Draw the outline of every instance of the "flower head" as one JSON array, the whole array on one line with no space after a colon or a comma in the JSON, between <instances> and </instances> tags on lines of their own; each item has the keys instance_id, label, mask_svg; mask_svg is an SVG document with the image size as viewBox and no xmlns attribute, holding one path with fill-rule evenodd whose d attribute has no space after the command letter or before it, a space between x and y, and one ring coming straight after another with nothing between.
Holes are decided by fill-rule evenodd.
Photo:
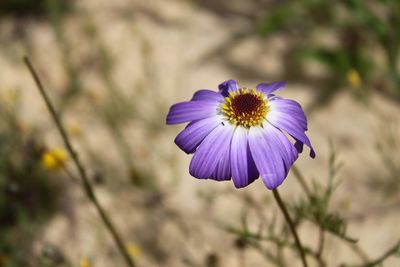
<instances>
[{"instance_id":1,"label":"flower head","mask_svg":"<svg viewBox=\"0 0 400 267\"><path fill-rule=\"evenodd\" d=\"M64 167L66 162L67 162L68 158L67 154L64 149L60 148L53 148L55 149L45 151L42 156L41 161L43 166L48 170L58 170Z\"/></svg>"},{"instance_id":2,"label":"flower head","mask_svg":"<svg viewBox=\"0 0 400 267\"><path fill-rule=\"evenodd\" d=\"M79 265L81 267L90 267L92 266L89 259L86 257L85 257L81 259Z\"/></svg>"},{"instance_id":3,"label":"flower head","mask_svg":"<svg viewBox=\"0 0 400 267\"><path fill-rule=\"evenodd\" d=\"M140 248L136 245L131 243L129 243L126 248L128 253L131 257L135 259L139 258L142 252Z\"/></svg>"},{"instance_id":4,"label":"flower head","mask_svg":"<svg viewBox=\"0 0 400 267\"><path fill-rule=\"evenodd\" d=\"M352 69L347 72L346 77L348 85L350 85L350 87L354 89L358 89L361 87L362 83L361 77L360 76L356 69Z\"/></svg>"},{"instance_id":5,"label":"flower head","mask_svg":"<svg viewBox=\"0 0 400 267\"><path fill-rule=\"evenodd\" d=\"M235 80L229 80L219 84L219 92L208 90L200 90L195 93L190 101L177 103L171 107L167 117L167 124L176 124L190 122L186 128L176 137L175 142L183 151L189 154L194 154L189 169L190 175L201 179L228 180L232 179L236 188L246 187L260 176L268 189L273 189L279 186L285 179L291 166L302 151L304 143L310 148L310 156L314 158L315 154L309 139L305 133L307 129L307 120L303 110L297 102L277 96L272 93L285 87L286 83L282 82L264 83L257 85L255 89L240 88Z\"/></svg>"}]
</instances>

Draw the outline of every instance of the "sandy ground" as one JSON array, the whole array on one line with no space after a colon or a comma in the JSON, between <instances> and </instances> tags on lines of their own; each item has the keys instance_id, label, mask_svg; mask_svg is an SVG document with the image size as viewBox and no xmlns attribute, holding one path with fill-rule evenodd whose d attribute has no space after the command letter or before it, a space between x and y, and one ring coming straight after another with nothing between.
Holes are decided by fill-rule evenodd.
<instances>
[{"instance_id":1,"label":"sandy ground","mask_svg":"<svg viewBox=\"0 0 400 267\"><path fill-rule=\"evenodd\" d=\"M175 147L173 139L183 126L166 127L163 123L170 104L190 98L194 91L201 88L216 88L221 81L238 77L223 61L210 59L199 63L207 54L230 37L240 25L240 21L228 21L210 11L192 3L181 1L95 1L90 0L77 3L76 11L66 18L65 35L72 50L71 58L74 63L81 64L92 45L83 34L82 26L89 20L99 29L99 37L111 53L116 63L112 77L118 86L139 108L140 115L159 124L156 133L149 134L144 123L139 120L127 123L123 130L136 157L145 157L141 164L154 171L154 178L167 195L162 209L143 204L148 196L128 186L122 170L109 180L110 188L102 186L95 187L100 199L128 241L144 250L137 258L140 266L158 266L155 258L164 259L164 266L186 266L182 258L201 263L209 252L217 252L221 258L222 266L238 266L237 252L233 246L234 238L218 227L218 222L239 224L239 215L246 208L239 198L247 194L261 201L266 197L271 201L271 193L265 189L261 181L257 181L246 189L235 191L232 184L196 180L188 175L189 157ZM373 259L399 239L400 216L397 196L387 199L367 186L366 180L373 173L385 172L375 146L379 134L388 122L399 125L400 107L377 95L372 95L369 107L356 101L344 90L334 101L311 115L309 121L309 135L317 152L316 160L311 160L304 152L296 164L309 180L326 178L329 152L329 140L333 141L344 166L339 175L342 181L331 206L349 219L348 234L359 239L359 244ZM31 20L24 25L25 39L14 38L15 23L2 19L0 31L0 89L15 88L21 92L23 99L21 115L26 125L38 125L46 129L46 139L50 146L61 144L32 81L20 59L23 54L30 54L55 99L67 82L61 64L62 56L51 29L45 21ZM95 266L122 266L111 240L99 221L95 211L74 182L67 182L67 199L63 201L59 211L43 229L35 243L35 251L39 254L43 244L50 243L60 247L66 257L76 264L82 257L89 257ZM285 49L284 37L275 37L267 40L252 38L237 45L230 55L232 61L241 62L247 66L257 66L265 72L265 81L281 79L284 67L280 59ZM73 104L65 113L66 121L73 121L81 126L86 143L114 166L121 166L121 160L108 134L94 118L84 99ZM331 267L345 261L358 262L348 247L333 237L328 237L326 255ZM310 88L302 84L291 84L280 95L292 98L307 106L318 88ZM104 96L104 86L96 73L88 71L81 77L85 90ZM281 188L281 193L288 201L296 199L301 190L291 173ZM300 230L303 241L311 246L315 245L316 231L312 225L305 225ZM256 252L248 251L246 257L247 266L260 266L262 259ZM199 197L199 192L222 194L209 204ZM269 218L277 209L275 205L266 201L264 214ZM260 81L239 76L240 84L254 86ZM400 259L390 259L383 266L400 266ZM146 252L146 246L159 247L159 251L150 256ZM164 210L178 214L176 218ZM81 143L74 140L79 149Z\"/></svg>"}]
</instances>

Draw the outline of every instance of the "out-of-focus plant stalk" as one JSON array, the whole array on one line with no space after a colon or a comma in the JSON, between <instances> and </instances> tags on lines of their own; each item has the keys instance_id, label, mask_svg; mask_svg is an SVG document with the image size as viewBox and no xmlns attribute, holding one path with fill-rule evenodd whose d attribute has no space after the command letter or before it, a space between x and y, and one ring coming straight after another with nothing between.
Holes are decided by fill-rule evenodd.
<instances>
[{"instance_id":1,"label":"out-of-focus plant stalk","mask_svg":"<svg viewBox=\"0 0 400 267\"><path fill-rule=\"evenodd\" d=\"M310 190L303 176L300 171L296 166L297 165L293 165L292 168L293 173L294 175L297 179L305 192L310 199L311 196Z\"/></svg>"},{"instance_id":2,"label":"out-of-focus plant stalk","mask_svg":"<svg viewBox=\"0 0 400 267\"><path fill-rule=\"evenodd\" d=\"M118 233L115 227L111 221L109 217L99 202L89 181L88 177L84 168L79 159L77 154L70 143L68 135L61 122L54 107L51 102L36 72L28 58L24 56L24 61L28 68L38 88L55 123L57 128L61 135L64 142L66 148L69 152L71 156L72 160L78 169L79 175L82 181L82 185L88 197L95 207L107 229L112 236L116 244L126 263L130 267L135 267L135 263L128 253L122 238Z\"/></svg>"},{"instance_id":3,"label":"out-of-focus plant stalk","mask_svg":"<svg viewBox=\"0 0 400 267\"><path fill-rule=\"evenodd\" d=\"M315 257L318 262L319 266L323 267L327 265L324 263L322 255L324 247L325 239L325 233L323 227L319 223L319 229L318 246L317 250L315 254ZM301 171L294 165L293 164L292 169L295 177L298 181L309 199L313 198L312 197L311 192Z\"/></svg>"},{"instance_id":4,"label":"out-of-focus plant stalk","mask_svg":"<svg viewBox=\"0 0 400 267\"><path fill-rule=\"evenodd\" d=\"M299 251L302 262L304 267L308 267L304 250L302 246L294 224L291 218L283 201L280 196L280 195L277 189L273 189L273 194L278 204L279 208L280 208L291 231L295 240L296 245Z\"/></svg>"},{"instance_id":5,"label":"out-of-focus plant stalk","mask_svg":"<svg viewBox=\"0 0 400 267\"><path fill-rule=\"evenodd\" d=\"M324 245L325 241L325 233L323 228L322 225L319 225L319 231L318 246L317 250L315 254L315 256L317 260L320 267L325 267L326 265L323 260L322 254L323 254Z\"/></svg>"}]
</instances>

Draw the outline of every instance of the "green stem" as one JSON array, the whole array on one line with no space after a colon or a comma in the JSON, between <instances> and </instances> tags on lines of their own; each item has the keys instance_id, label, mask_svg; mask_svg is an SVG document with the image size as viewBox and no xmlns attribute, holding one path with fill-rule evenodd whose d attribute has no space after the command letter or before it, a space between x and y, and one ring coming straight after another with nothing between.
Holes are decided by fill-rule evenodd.
<instances>
[{"instance_id":1,"label":"green stem","mask_svg":"<svg viewBox=\"0 0 400 267\"><path fill-rule=\"evenodd\" d=\"M135 267L135 264L133 260L129 255L126 249L123 241L107 214L100 204L89 181L89 179L84 168L79 159L77 154L73 148L70 141L66 131L63 126L52 103L45 90L36 72L28 58L24 56L24 61L30 72L38 88L55 123L57 128L61 135L64 142L65 146L69 152L72 159L78 170L82 183L83 188L86 194L89 199L94 205L107 229L112 236L119 250L123 257L126 262L127 266L131 267Z\"/></svg>"},{"instance_id":2,"label":"green stem","mask_svg":"<svg viewBox=\"0 0 400 267\"><path fill-rule=\"evenodd\" d=\"M277 201L278 205L281 210L290 229L294 237L296 245L299 251L303 265L304 267L308 267L304 250L302 246L296 230L293 222L289 215L289 214L285 205L281 198L279 193L277 189L273 189L272 191L276 201Z\"/></svg>"},{"instance_id":3,"label":"green stem","mask_svg":"<svg viewBox=\"0 0 400 267\"><path fill-rule=\"evenodd\" d=\"M371 267L376 266L382 263L388 258L394 254L400 252L400 242L398 242L380 257L379 258L364 265L363 266L367 267Z\"/></svg>"}]
</instances>

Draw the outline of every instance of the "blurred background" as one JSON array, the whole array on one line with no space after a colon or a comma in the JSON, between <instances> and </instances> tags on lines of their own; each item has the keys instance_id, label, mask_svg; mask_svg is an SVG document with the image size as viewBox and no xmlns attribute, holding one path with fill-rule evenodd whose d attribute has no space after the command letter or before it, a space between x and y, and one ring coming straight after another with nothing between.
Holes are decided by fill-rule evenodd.
<instances>
[{"instance_id":1,"label":"blurred background","mask_svg":"<svg viewBox=\"0 0 400 267\"><path fill-rule=\"evenodd\" d=\"M400 2L396 0L346 0L334 1L312 0L230 0L148 0L85 0L1 0L0 7L0 266L81 266L123 266L124 262L77 179L77 172L21 57L28 55L37 69L83 163L101 203L123 236L127 250L139 266L300 266L300 261L294 262L290 236L271 194L259 180L244 189L235 190L231 182L199 181L188 174L190 157L176 147L173 140L183 126L165 126L165 117L172 103L188 100L196 90L204 88L215 90L222 81L233 78L243 86L254 87L261 82L287 80L288 88L278 94L300 102L309 118L309 135L318 156L312 161L305 152L295 164L312 192L306 193L292 172L279 190L289 205L304 244L308 247L311 266L400 266L399 250L400 226Z\"/></svg>"}]
</instances>

